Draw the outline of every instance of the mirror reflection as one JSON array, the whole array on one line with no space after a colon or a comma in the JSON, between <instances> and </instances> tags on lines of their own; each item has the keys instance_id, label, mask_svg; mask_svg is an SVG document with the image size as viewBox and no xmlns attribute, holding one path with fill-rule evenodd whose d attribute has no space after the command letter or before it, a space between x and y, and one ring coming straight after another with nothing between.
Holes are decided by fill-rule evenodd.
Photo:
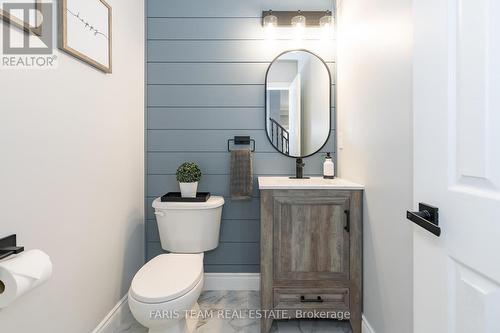
<instances>
[{"instance_id":1,"label":"mirror reflection","mask_svg":"<svg viewBox=\"0 0 500 333\"><path fill-rule=\"evenodd\" d=\"M330 103L330 74L326 64L318 56L306 51L290 51L281 55L270 65L266 78L266 129L268 137L274 147L282 153L291 157L304 157L314 154L322 148L328 139L330 131L331 108Z\"/></svg>"}]
</instances>

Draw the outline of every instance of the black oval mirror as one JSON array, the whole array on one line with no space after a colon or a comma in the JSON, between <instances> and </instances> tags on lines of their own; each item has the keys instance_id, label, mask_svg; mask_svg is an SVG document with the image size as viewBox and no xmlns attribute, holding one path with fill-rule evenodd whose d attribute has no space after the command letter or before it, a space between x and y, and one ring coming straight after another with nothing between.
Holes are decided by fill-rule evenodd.
<instances>
[{"instance_id":1,"label":"black oval mirror","mask_svg":"<svg viewBox=\"0 0 500 333\"><path fill-rule=\"evenodd\" d=\"M319 57L309 51L301 50L284 52L272 62L267 71L266 78L266 105L265 116L267 136L275 149L288 156L296 158L306 157L315 154L325 145L329 137L331 129L331 78L329 70L325 62Z\"/></svg>"}]
</instances>

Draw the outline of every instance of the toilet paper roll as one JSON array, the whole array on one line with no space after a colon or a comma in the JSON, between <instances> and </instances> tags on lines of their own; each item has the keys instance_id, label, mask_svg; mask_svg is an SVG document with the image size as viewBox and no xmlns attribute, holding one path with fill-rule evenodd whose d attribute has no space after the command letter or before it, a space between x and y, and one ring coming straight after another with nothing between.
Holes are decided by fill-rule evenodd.
<instances>
[{"instance_id":1,"label":"toilet paper roll","mask_svg":"<svg viewBox=\"0 0 500 333\"><path fill-rule=\"evenodd\" d=\"M49 279L52 273L52 264L49 256L41 250L30 250L13 257L0 262L0 308L4 308L23 295Z\"/></svg>"}]
</instances>

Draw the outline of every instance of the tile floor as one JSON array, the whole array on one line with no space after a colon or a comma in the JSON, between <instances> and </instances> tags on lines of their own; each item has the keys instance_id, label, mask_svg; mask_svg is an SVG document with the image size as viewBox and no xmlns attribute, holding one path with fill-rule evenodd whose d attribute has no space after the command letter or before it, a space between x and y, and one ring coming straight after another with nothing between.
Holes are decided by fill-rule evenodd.
<instances>
[{"instance_id":1,"label":"tile floor","mask_svg":"<svg viewBox=\"0 0 500 333\"><path fill-rule=\"evenodd\" d=\"M220 310L241 310L239 313L247 314L249 309L259 309L259 291L207 291L202 293L194 310L199 310L203 312L211 310L213 314ZM260 323L258 319L250 319L243 315L239 318L227 319L219 319L214 316L207 318L192 318L188 319L188 325L191 329L193 333L260 333ZM351 333L349 322L344 322L328 320L292 320L288 321L275 321L271 333ZM107 331L115 333L147 333L147 329L136 322L128 310L127 313L109 326Z\"/></svg>"}]
</instances>

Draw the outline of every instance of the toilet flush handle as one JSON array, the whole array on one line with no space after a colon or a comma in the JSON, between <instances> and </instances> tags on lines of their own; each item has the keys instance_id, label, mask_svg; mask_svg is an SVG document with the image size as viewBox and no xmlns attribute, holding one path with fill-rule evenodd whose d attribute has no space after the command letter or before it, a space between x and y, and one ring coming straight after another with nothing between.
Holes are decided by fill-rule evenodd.
<instances>
[{"instance_id":1,"label":"toilet flush handle","mask_svg":"<svg viewBox=\"0 0 500 333\"><path fill-rule=\"evenodd\" d=\"M165 213L160 211L155 211L155 213L154 214L161 217L165 216Z\"/></svg>"}]
</instances>

